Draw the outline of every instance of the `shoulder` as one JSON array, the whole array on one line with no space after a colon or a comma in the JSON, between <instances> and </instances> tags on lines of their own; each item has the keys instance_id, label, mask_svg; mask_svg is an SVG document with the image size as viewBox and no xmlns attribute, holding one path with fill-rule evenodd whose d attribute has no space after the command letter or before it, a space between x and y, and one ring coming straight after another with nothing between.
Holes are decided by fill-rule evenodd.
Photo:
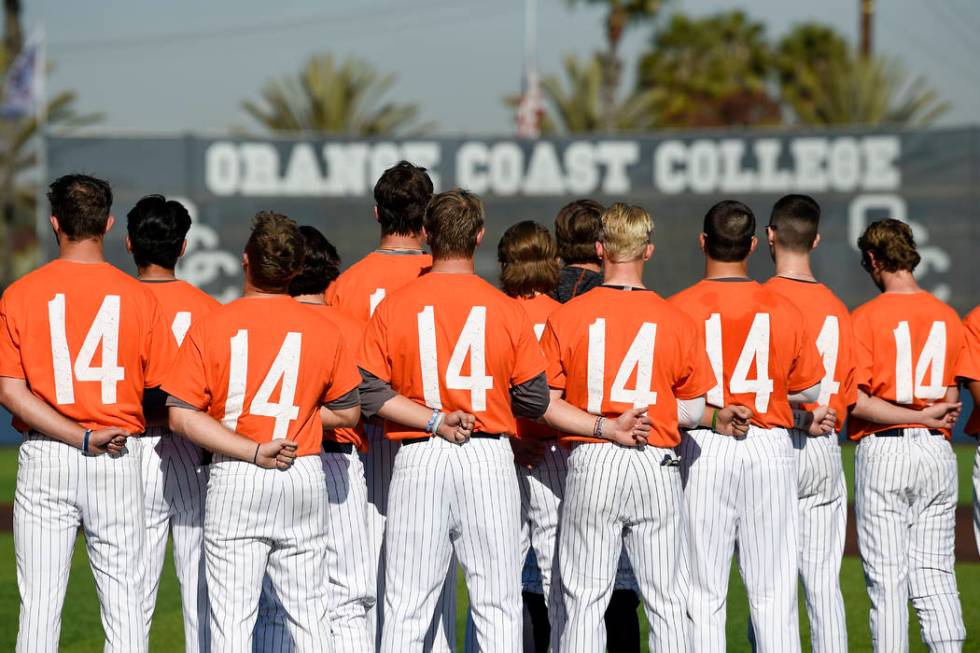
<instances>
[{"instance_id":1,"label":"shoulder","mask_svg":"<svg viewBox=\"0 0 980 653\"><path fill-rule=\"evenodd\" d=\"M358 260L351 265L338 276L334 283L342 286L355 281L367 271L373 267L374 261L377 257L377 253L371 252Z\"/></svg>"},{"instance_id":2,"label":"shoulder","mask_svg":"<svg viewBox=\"0 0 980 653\"><path fill-rule=\"evenodd\" d=\"M683 308L696 301L702 290L702 282L699 281L691 286L672 295L665 301L676 307Z\"/></svg>"},{"instance_id":3,"label":"shoulder","mask_svg":"<svg viewBox=\"0 0 980 653\"><path fill-rule=\"evenodd\" d=\"M979 305L968 313L964 319L964 323L968 326L975 329L980 328L980 305Z\"/></svg>"}]
</instances>

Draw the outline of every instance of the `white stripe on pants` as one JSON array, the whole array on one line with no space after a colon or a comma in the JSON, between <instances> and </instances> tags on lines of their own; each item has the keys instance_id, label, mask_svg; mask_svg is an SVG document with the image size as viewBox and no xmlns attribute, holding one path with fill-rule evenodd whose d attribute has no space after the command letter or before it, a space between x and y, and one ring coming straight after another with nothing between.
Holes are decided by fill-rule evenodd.
<instances>
[{"instance_id":1,"label":"white stripe on pants","mask_svg":"<svg viewBox=\"0 0 980 653\"><path fill-rule=\"evenodd\" d=\"M142 437L129 439L129 446L140 461L144 492L144 515L146 531L145 606L146 628L150 629L169 537L172 530L175 568L180 588L183 613L185 648L186 653L207 652L210 647L210 627L203 545L204 500L207 483L207 469L202 463L203 452L198 446L164 428L149 428Z\"/></svg>"},{"instance_id":2,"label":"white stripe on pants","mask_svg":"<svg viewBox=\"0 0 980 653\"><path fill-rule=\"evenodd\" d=\"M908 650L908 603L910 599L919 617L923 641L934 651L960 651L965 632L954 569L955 510L957 502L957 463L951 447L946 438L918 429L903 429L904 436L879 437L874 435L863 438L858 445L856 460L855 503L859 545L871 604L870 618L872 642L876 651L899 653Z\"/></svg>"},{"instance_id":3,"label":"white stripe on pants","mask_svg":"<svg viewBox=\"0 0 980 653\"><path fill-rule=\"evenodd\" d=\"M737 555L740 572L748 592L750 612L757 649L763 653L786 653L800 650L797 596L797 475L796 454L786 429L762 429L751 426L746 436L737 438L699 429L686 432L679 449L687 515L691 587L688 604L693 624L692 650L723 653L726 649L726 606L732 555Z\"/></svg>"},{"instance_id":4,"label":"white stripe on pants","mask_svg":"<svg viewBox=\"0 0 980 653\"><path fill-rule=\"evenodd\" d=\"M478 650L509 653L520 649L522 621L520 586L520 496L512 452L507 439L472 438L462 445L452 444L436 436L427 441L402 446L397 455L392 479L386 537L386 562L385 625L382 637L382 649L385 653L425 651L424 637L436 608L453 552L458 556L467 584L476 632Z\"/></svg>"},{"instance_id":5,"label":"white stripe on pants","mask_svg":"<svg viewBox=\"0 0 980 653\"><path fill-rule=\"evenodd\" d=\"M547 603L549 599L554 562L556 557L559 510L563 495L568 466L568 450L555 442L549 442L546 447L543 457L539 464L531 470L521 466L516 467L521 499L521 544L520 559L523 563L527 558L529 549L533 548L540 575L541 591Z\"/></svg>"},{"instance_id":6,"label":"white stripe on pants","mask_svg":"<svg viewBox=\"0 0 980 653\"><path fill-rule=\"evenodd\" d=\"M980 446L976 451L972 475L973 487L973 519L975 540L977 545L978 553L980 553Z\"/></svg>"},{"instance_id":7,"label":"white stripe on pants","mask_svg":"<svg viewBox=\"0 0 980 653\"><path fill-rule=\"evenodd\" d=\"M372 422L365 422L364 427L368 443L368 453L360 454L367 488L368 534L372 559L376 561L377 600L367 616L370 635L380 650L384 619L385 573L386 561L385 526L388 509L389 493L396 455L400 447L399 442L385 438L383 426ZM425 650L434 653L445 653L455 650L456 584L457 567L456 559L453 555L446 572L445 581L439 597L438 607L427 632Z\"/></svg>"},{"instance_id":8,"label":"white stripe on pants","mask_svg":"<svg viewBox=\"0 0 980 653\"><path fill-rule=\"evenodd\" d=\"M814 653L845 653L848 649L844 603L840 587L840 572L846 533L847 505L847 492L837 433L814 437L798 430L792 430L791 434L798 457L799 535L799 572L803 585L811 638L811 648Z\"/></svg>"},{"instance_id":9,"label":"white stripe on pants","mask_svg":"<svg viewBox=\"0 0 980 653\"><path fill-rule=\"evenodd\" d=\"M264 575L268 573L272 588L286 612L288 632L296 650L301 653L328 650L329 632L326 622L327 602L326 565L328 538L324 497L326 488L320 456L300 456L287 471L264 469L250 463L217 456L211 468L207 493L204 535L211 611L212 652L241 653L252 649L252 636Z\"/></svg>"},{"instance_id":10,"label":"white stripe on pants","mask_svg":"<svg viewBox=\"0 0 980 653\"><path fill-rule=\"evenodd\" d=\"M18 653L53 653L59 650L61 616L78 528L82 526L100 603L106 653L133 653L147 650L148 633L143 611L144 593L145 541L142 488L138 459L129 451L117 456L86 456L79 449L39 434L27 435L20 447L13 521L17 576L21 599L17 648Z\"/></svg>"},{"instance_id":11,"label":"white stripe on pants","mask_svg":"<svg viewBox=\"0 0 980 653\"><path fill-rule=\"evenodd\" d=\"M606 645L604 614L611 598L623 545L631 562L650 626L648 643L651 651L687 651L690 625L686 613L687 575L684 558L685 544L683 494L677 466L662 466L665 458L674 459L672 450L655 447L628 448L606 443L577 444L570 455L564 500L561 507L558 554L559 577L554 584L549 612L552 624L553 649L569 653L603 651Z\"/></svg>"}]
</instances>

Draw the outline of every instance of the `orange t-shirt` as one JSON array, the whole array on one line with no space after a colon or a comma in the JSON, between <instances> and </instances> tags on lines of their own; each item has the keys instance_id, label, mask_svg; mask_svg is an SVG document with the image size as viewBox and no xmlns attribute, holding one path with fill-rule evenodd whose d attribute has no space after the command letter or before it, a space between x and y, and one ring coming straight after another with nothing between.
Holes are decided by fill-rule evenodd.
<instances>
[{"instance_id":1,"label":"orange t-shirt","mask_svg":"<svg viewBox=\"0 0 980 653\"><path fill-rule=\"evenodd\" d=\"M414 251L376 250L354 264L338 277L328 289L326 295L327 304L337 307L366 323L371 317L382 300L403 286L424 274L431 268L432 260L429 254Z\"/></svg>"},{"instance_id":2,"label":"orange t-shirt","mask_svg":"<svg viewBox=\"0 0 980 653\"><path fill-rule=\"evenodd\" d=\"M352 361L356 360L361 340L366 326L365 322L357 319L335 307L319 304L305 304L318 314L328 319L339 328L343 344ZM362 423L360 423L354 428L346 428L324 431L324 437L339 443L352 443L360 452L367 452L368 446Z\"/></svg>"},{"instance_id":3,"label":"orange t-shirt","mask_svg":"<svg viewBox=\"0 0 980 653\"><path fill-rule=\"evenodd\" d=\"M856 347L856 382L858 387L870 395L901 405L919 409L944 398L949 387L955 386L963 356L964 338L961 320L952 308L925 291L910 294L884 293L854 310L852 317ZM855 440L885 429L920 426L915 424L885 425L868 422L852 416L848 423L849 438Z\"/></svg>"},{"instance_id":4,"label":"orange t-shirt","mask_svg":"<svg viewBox=\"0 0 980 653\"><path fill-rule=\"evenodd\" d=\"M776 276L768 280L764 285L792 302L800 311L805 319L808 334L816 339L815 343L823 362L824 376L821 382L821 392L819 400L814 404L804 404L804 408L809 410L817 406L828 406L835 410L837 415L836 430L841 430L847 417L849 409L857 400L857 387L855 383L854 338L849 311L830 289L821 283L797 280Z\"/></svg>"},{"instance_id":5,"label":"orange t-shirt","mask_svg":"<svg viewBox=\"0 0 980 653\"><path fill-rule=\"evenodd\" d=\"M7 289L0 301L0 376L25 379L34 394L68 418L88 428L120 427L139 434L145 427L142 403L144 389L160 386L177 348L169 334L158 302L146 286L107 263L88 264L59 259L51 262L18 280ZM15 418L14 427L24 432L28 427Z\"/></svg>"},{"instance_id":6,"label":"orange t-shirt","mask_svg":"<svg viewBox=\"0 0 980 653\"><path fill-rule=\"evenodd\" d=\"M515 435L516 425L511 409L510 388L531 380L545 371L545 362L527 314L518 303L474 274L429 273L392 294L378 307L362 342L359 364L363 369L391 385L396 392L422 405L447 411L462 410L476 416L475 432ZM425 432L386 422L386 436L391 439L425 437Z\"/></svg>"},{"instance_id":7,"label":"orange t-shirt","mask_svg":"<svg viewBox=\"0 0 980 653\"><path fill-rule=\"evenodd\" d=\"M700 328L716 381L715 385L707 394L708 403L715 406L739 404L753 409L752 423L761 428L790 428L794 423L788 396L818 384L824 375L822 361L812 339L808 336L802 314L790 301L754 281L746 279L714 280L705 279L672 297L669 301L690 316Z\"/></svg>"},{"instance_id":8,"label":"orange t-shirt","mask_svg":"<svg viewBox=\"0 0 980 653\"><path fill-rule=\"evenodd\" d=\"M963 322L966 342L966 346L963 355L963 363L957 376L972 381L980 381L980 305L969 313ZM965 428L966 433L973 435L980 434L980 406L975 404Z\"/></svg>"},{"instance_id":9,"label":"orange t-shirt","mask_svg":"<svg viewBox=\"0 0 980 653\"><path fill-rule=\"evenodd\" d=\"M269 298L244 297L217 309L192 325L163 387L164 391L219 420L228 428L259 443L285 437L296 442L299 456L316 454L321 450L323 431L319 409L355 389L360 384L360 376L342 341L340 331L333 323L286 295Z\"/></svg>"},{"instance_id":10,"label":"orange t-shirt","mask_svg":"<svg viewBox=\"0 0 980 653\"><path fill-rule=\"evenodd\" d=\"M564 397L570 404L596 415L617 416L634 407L646 407L652 426L648 442L657 447L673 447L680 443L677 415L677 399L686 400L704 395L715 383L698 331L691 319L651 290L598 286L566 303L552 314L542 340L548 364L548 386L564 391ZM562 435L562 442L604 442L593 438Z\"/></svg>"},{"instance_id":11,"label":"orange t-shirt","mask_svg":"<svg viewBox=\"0 0 980 653\"><path fill-rule=\"evenodd\" d=\"M150 290L160 303L164 323L169 326L169 330L176 344L176 348L180 347L192 323L200 319L222 305L203 291L182 280L140 280Z\"/></svg>"},{"instance_id":12,"label":"orange t-shirt","mask_svg":"<svg viewBox=\"0 0 980 653\"><path fill-rule=\"evenodd\" d=\"M529 298L525 297L514 298L526 312L530 320L536 337L540 344L548 318L561 304L547 295L541 294ZM557 436L557 431L545 424L522 418L517 418L517 434L518 438L541 439L549 439Z\"/></svg>"}]
</instances>

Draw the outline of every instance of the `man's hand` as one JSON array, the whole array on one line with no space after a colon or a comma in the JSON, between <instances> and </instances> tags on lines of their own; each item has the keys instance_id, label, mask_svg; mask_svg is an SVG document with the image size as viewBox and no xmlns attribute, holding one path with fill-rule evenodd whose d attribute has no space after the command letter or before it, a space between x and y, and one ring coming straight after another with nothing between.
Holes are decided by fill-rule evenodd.
<instances>
[{"instance_id":1,"label":"man's hand","mask_svg":"<svg viewBox=\"0 0 980 653\"><path fill-rule=\"evenodd\" d=\"M111 427L92 431L89 437L88 446L88 454L92 456L96 456L108 453L112 455L117 455L121 453L124 448L130 433L123 429L118 427Z\"/></svg>"},{"instance_id":2,"label":"man's hand","mask_svg":"<svg viewBox=\"0 0 980 653\"><path fill-rule=\"evenodd\" d=\"M467 441L471 436L475 423L475 416L461 411L454 411L446 413L436 433L440 437L452 443L461 444Z\"/></svg>"},{"instance_id":3,"label":"man's hand","mask_svg":"<svg viewBox=\"0 0 980 653\"><path fill-rule=\"evenodd\" d=\"M739 437L746 435L750 424L750 420L753 415L752 410L745 406L732 404L718 410L713 429L717 434Z\"/></svg>"},{"instance_id":4,"label":"man's hand","mask_svg":"<svg viewBox=\"0 0 980 653\"><path fill-rule=\"evenodd\" d=\"M256 465L268 469L277 469L284 470L289 468L293 463L296 457L297 444L293 441L285 439L279 439L258 445L258 450L254 461Z\"/></svg>"},{"instance_id":5,"label":"man's hand","mask_svg":"<svg viewBox=\"0 0 980 653\"><path fill-rule=\"evenodd\" d=\"M921 423L928 428L943 429L952 429L960 415L962 404L958 402L954 403L950 402L938 402L920 410L922 416Z\"/></svg>"},{"instance_id":6,"label":"man's hand","mask_svg":"<svg viewBox=\"0 0 980 653\"><path fill-rule=\"evenodd\" d=\"M836 426L837 416L835 409L827 407L818 406L808 413L811 417L806 429L809 436L822 436L832 432Z\"/></svg>"},{"instance_id":7,"label":"man's hand","mask_svg":"<svg viewBox=\"0 0 980 653\"><path fill-rule=\"evenodd\" d=\"M510 438L510 440L515 459L515 463L524 467L530 471L538 465L543 458L546 448L545 441L530 439Z\"/></svg>"},{"instance_id":8,"label":"man's hand","mask_svg":"<svg viewBox=\"0 0 980 653\"><path fill-rule=\"evenodd\" d=\"M634 447L646 445L651 425L650 421L646 414L646 407L632 409L622 414L614 420L606 419L603 424L601 436L605 439L624 446Z\"/></svg>"}]
</instances>

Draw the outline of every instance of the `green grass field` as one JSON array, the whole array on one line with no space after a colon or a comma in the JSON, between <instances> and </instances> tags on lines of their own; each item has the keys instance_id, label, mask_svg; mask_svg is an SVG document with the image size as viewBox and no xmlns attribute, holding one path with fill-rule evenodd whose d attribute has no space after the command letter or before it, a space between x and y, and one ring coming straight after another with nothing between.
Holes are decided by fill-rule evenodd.
<instances>
[{"instance_id":1,"label":"green grass field","mask_svg":"<svg viewBox=\"0 0 980 653\"><path fill-rule=\"evenodd\" d=\"M64 611L61 642L61 651L76 653L101 651L102 635L96 592L82 542L77 544ZM179 596L172 561L167 558L151 634L151 651L181 651L183 643ZM871 650L867 621L869 606L859 560L849 557L844 560L841 577L846 606L851 651ZM0 619L0 651L13 649L17 627L18 600L12 534L2 533L0 539L0 607L4 618ZM980 633L976 632L980 622L980 563L961 563L956 566L959 586L969 637L965 650L972 651L980 650ZM749 651L746 639L748 612L747 597L737 573L733 568L728 605L728 651ZM16 465L16 450L0 449L0 503L12 502ZM959 462L960 504L968 504L973 500L970 482L974 448L956 447ZM458 615L458 633L461 651L465 614L465 588L460 580ZM924 651L915 619L912 614L911 651ZM850 484L852 478L854 447L844 447L844 462ZM804 611L800 606L805 650L809 649L809 637Z\"/></svg>"}]
</instances>

